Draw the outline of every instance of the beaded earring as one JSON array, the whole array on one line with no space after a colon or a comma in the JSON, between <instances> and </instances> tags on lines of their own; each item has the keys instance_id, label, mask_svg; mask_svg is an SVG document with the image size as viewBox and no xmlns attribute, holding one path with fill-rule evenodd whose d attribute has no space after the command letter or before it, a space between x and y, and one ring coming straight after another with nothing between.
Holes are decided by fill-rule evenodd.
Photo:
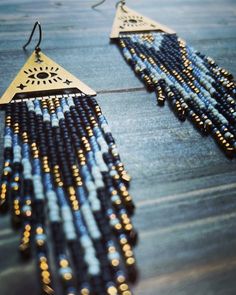
<instances>
[{"instance_id":1,"label":"beaded earring","mask_svg":"<svg viewBox=\"0 0 236 295\"><path fill-rule=\"evenodd\" d=\"M213 59L202 54L190 46L183 40L179 38L173 30L137 13L126 6L124 0L118 2L117 9L110 38L117 42L126 60L140 79L144 82L148 90L156 92L157 102L158 106L163 106L167 100L179 120L184 121L188 118L199 131L204 135L211 135L223 150L227 156L232 157L236 155L236 89L233 76L226 70L218 66ZM106 1L102 1L92 7L96 7Z\"/></svg>"},{"instance_id":2,"label":"beaded earring","mask_svg":"<svg viewBox=\"0 0 236 295\"><path fill-rule=\"evenodd\" d=\"M19 251L25 259L34 254L37 265L41 294L55 294L54 273L52 265L54 265L61 282L61 294L93 294L97 295L112 294L132 295L127 281L133 282L136 277L135 257L132 248L136 244L137 236L130 219L135 208L128 190L130 178L123 166L113 137L107 122L95 98L96 93L91 89L42 53L39 47L41 39L41 23L36 22L28 43L24 47L29 44L37 25L40 33L39 41L34 51L0 100L5 112L4 159L0 190L0 211L10 210L13 228L21 228ZM49 255L50 251L55 255Z\"/></svg>"}]
</instances>

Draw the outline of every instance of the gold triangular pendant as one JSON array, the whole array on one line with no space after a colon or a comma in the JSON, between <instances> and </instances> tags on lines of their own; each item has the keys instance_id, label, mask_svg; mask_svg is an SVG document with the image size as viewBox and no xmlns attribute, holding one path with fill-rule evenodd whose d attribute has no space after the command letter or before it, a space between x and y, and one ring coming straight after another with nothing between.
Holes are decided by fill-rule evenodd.
<instances>
[{"instance_id":1,"label":"gold triangular pendant","mask_svg":"<svg viewBox=\"0 0 236 295\"><path fill-rule=\"evenodd\" d=\"M71 74L44 54L42 52L38 53L38 54L34 51L17 75L3 95L0 100L0 104L9 103L13 99L20 98L28 98L34 96L34 97L44 95L56 94L63 93L70 93L78 91L91 96L96 95L96 92L89 87Z\"/></svg>"},{"instance_id":2,"label":"gold triangular pendant","mask_svg":"<svg viewBox=\"0 0 236 295\"><path fill-rule=\"evenodd\" d=\"M117 8L116 15L113 24L112 31L110 35L110 39L118 38L120 33L136 32L155 31L162 31L168 33L175 33L173 30L165 26L146 17L129 8L125 5L120 4Z\"/></svg>"}]
</instances>

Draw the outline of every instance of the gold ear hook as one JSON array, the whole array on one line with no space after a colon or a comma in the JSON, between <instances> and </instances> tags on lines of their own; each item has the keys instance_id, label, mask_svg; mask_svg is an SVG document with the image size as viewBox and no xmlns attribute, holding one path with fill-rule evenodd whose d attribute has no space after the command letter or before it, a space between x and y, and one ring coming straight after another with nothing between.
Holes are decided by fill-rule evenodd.
<instances>
[{"instance_id":1,"label":"gold ear hook","mask_svg":"<svg viewBox=\"0 0 236 295\"><path fill-rule=\"evenodd\" d=\"M35 22L35 23L29 38L25 45L23 47L24 50L26 50L26 48L30 43L31 41L37 26L38 26L39 30L39 38L38 42L35 47L35 52L37 53L41 51L39 50L41 50L39 46L40 46L42 38L42 30L41 25L39 21Z\"/></svg>"}]
</instances>

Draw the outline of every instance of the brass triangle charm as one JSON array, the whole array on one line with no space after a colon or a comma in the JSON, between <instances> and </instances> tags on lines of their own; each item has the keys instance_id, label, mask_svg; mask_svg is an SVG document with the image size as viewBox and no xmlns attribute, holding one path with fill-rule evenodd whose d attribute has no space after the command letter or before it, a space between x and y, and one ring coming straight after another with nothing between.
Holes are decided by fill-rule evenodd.
<instances>
[{"instance_id":1,"label":"brass triangle charm","mask_svg":"<svg viewBox=\"0 0 236 295\"><path fill-rule=\"evenodd\" d=\"M155 31L162 31L168 33L175 33L173 30L165 26L146 17L129 8L125 5L120 4L117 8L116 15L113 24L112 31L110 35L110 39L118 38L120 33L136 32Z\"/></svg>"},{"instance_id":2,"label":"brass triangle charm","mask_svg":"<svg viewBox=\"0 0 236 295\"><path fill-rule=\"evenodd\" d=\"M96 92L89 87L71 74L44 54L41 52L37 53L34 51L17 75L3 95L0 100L0 104L8 103L13 99L20 98L33 97L44 95L56 94L63 93L69 93L77 91L80 91L85 94L91 96L96 95Z\"/></svg>"}]
</instances>

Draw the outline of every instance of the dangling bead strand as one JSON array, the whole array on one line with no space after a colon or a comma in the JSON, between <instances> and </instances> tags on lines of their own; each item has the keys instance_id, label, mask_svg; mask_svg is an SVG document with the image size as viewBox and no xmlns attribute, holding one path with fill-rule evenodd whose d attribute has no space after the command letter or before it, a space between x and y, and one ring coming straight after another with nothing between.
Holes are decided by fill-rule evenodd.
<instances>
[{"instance_id":1,"label":"dangling bead strand","mask_svg":"<svg viewBox=\"0 0 236 295\"><path fill-rule=\"evenodd\" d=\"M167 98L172 108L180 120L184 121L187 116L203 135L211 134L218 144L223 149L227 156L231 157L236 154L236 137L235 132L236 112L235 97L236 89L232 75L225 70L221 68L211 59L206 57L187 45L174 34L152 32L145 34L136 33L134 34L124 34L120 36L120 46L125 57L139 77L144 81L148 89L156 92L158 105L164 105Z\"/></svg>"},{"instance_id":2,"label":"dangling bead strand","mask_svg":"<svg viewBox=\"0 0 236 295\"><path fill-rule=\"evenodd\" d=\"M43 188L43 184L41 174L41 168L39 151L37 141L37 132L36 121L33 102L27 101L28 118L28 122L27 127L28 127L29 143L32 160L32 175L34 194L33 210L34 222L34 235L36 252L36 256L40 282L41 288L43 294L53 294L52 281L52 277L50 268L48 255L47 234L45 227L45 197Z\"/></svg>"},{"instance_id":3,"label":"dangling bead strand","mask_svg":"<svg viewBox=\"0 0 236 295\"><path fill-rule=\"evenodd\" d=\"M4 141L4 151L3 149L4 157L4 161L1 179L0 186L0 210L5 212L8 208L8 203L9 191L10 183L12 172L13 149L12 136L12 109L13 105L9 103L6 107L5 120Z\"/></svg>"},{"instance_id":4,"label":"dangling bead strand","mask_svg":"<svg viewBox=\"0 0 236 295\"><path fill-rule=\"evenodd\" d=\"M46 136L48 141L48 155L50 160L49 164L53 172L53 177L59 205L60 205L64 232L73 259L78 282L78 290L79 294L90 294L91 289L87 279L86 273L87 269L83 257L84 252L77 238L76 227L73 222L73 217L70 206L69 206L63 184L61 173L59 169L59 163L57 149L58 145L56 139L58 134L57 130L58 124L57 120L55 120L55 116L51 117L47 105L47 100L42 100L42 110L43 114L44 126L46 132ZM74 215L75 217L77 227L78 225L78 215ZM53 115L54 108L50 108L52 115ZM54 128L51 128L51 122L53 122ZM58 141L60 145L61 144L60 140ZM61 114L62 118L63 116L62 112ZM50 120L54 118L54 121ZM75 206L72 207L75 208Z\"/></svg>"},{"instance_id":5,"label":"dangling bead strand","mask_svg":"<svg viewBox=\"0 0 236 295\"><path fill-rule=\"evenodd\" d=\"M22 181L21 176L22 171L21 154L21 150L19 132L20 132L19 127L19 115L20 113L19 104L14 104L13 112L15 112L12 114L13 120L13 154L12 175L11 182L10 197L10 201L12 214L11 215L11 219L13 227L19 227L21 222L21 218L20 217L21 213L20 198L20 194Z\"/></svg>"},{"instance_id":6,"label":"dangling bead strand","mask_svg":"<svg viewBox=\"0 0 236 295\"><path fill-rule=\"evenodd\" d=\"M22 155L23 177L23 195L21 195L21 217L23 222L22 229L22 234L20 243L19 248L20 251L24 257L29 257L31 253L31 249L33 226L32 220L33 216L32 214L33 196L33 190L31 158L30 151L28 135L28 131L27 124L29 123L27 119L27 109L25 104L21 102L20 107L20 137L22 145L21 146Z\"/></svg>"},{"instance_id":7,"label":"dangling bead strand","mask_svg":"<svg viewBox=\"0 0 236 295\"><path fill-rule=\"evenodd\" d=\"M30 99L25 102L11 104L6 111L4 175L2 181L1 203L5 206L7 199L8 188L13 187L10 202L14 224L21 225L22 232L19 249L23 256L27 258L31 253L31 246L35 246L38 270L42 294L54 294L47 242L49 235L52 241L53 250L57 271L62 284L62 293L66 295L80 294L85 295L98 295L102 294L113 295L132 295L128 281L135 281L137 276L136 263L132 247L136 243L137 235L129 218L135 208L128 190L130 178L124 168L107 122L95 99L80 94L73 97L64 96L38 99Z\"/></svg>"},{"instance_id":8,"label":"dangling bead strand","mask_svg":"<svg viewBox=\"0 0 236 295\"><path fill-rule=\"evenodd\" d=\"M99 236L94 236L95 240L94 240L96 251L99 258L100 255L100 260L102 263L101 268L102 266L102 275L104 282L105 286L107 287L105 291L108 295L111 290L115 290L116 286L112 283L112 279L110 276L111 271L109 266L108 263L107 256L104 247L104 243L108 243L105 239L102 244L102 242L99 233ZM107 231L109 227L106 223L101 224L102 220L98 219L98 214L100 213L96 211L99 210L100 206L96 206L97 209L94 210L94 214L96 221L100 230L103 235L103 239L107 236L105 230L107 227ZM82 156L81 151L80 149L80 155L79 159L78 159L81 166L81 169L85 164L86 166L86 158ZM72 123L71 118L68 112L65 112L65 116L67 121L68 121L68 125L73 126L73 125L69 123ZM88 141L87 140L85 144L85 137L84 139L84 143L86 147L88 153L91 149ZM86 211L84 215L83 215L85 219L87 219L88 209L90 207L86 207ZM67 109L66 105L67 105L66 101L63 99L61 100L64 105L64 109L66 110ZM73 106L73 102L70 98L69 100L68 98L70 106ZM81 201L81 210L83 205L82 205L85 201L85 199ZM80 191L81 189L83 184L82 179L80 179L81 184ZM109 242L113 244L111 237L109 237ZM82 194L85 197L85 190ZM81 115L82 111L80 108L80 113ZM90 221L94 219L90 217ZM114 248L117 254L118 254L115 247ZM90 228L93 232L95 228L94 229ZM93 237L93 235L90 230L90 233ZM89 221L87 220L87 227ZM67 142L69 142L68 138L67 137ZM79 172L77 171L76 175ZM104 220L104 216L102 219ZM94 225L96 224L94 221ZM91 217L92 215L89 214ZM86 133L83 134L86 135ZM76 134L75 132L74 135ZM117 257L118 260L118 255ZM80 194L81 195L81 191Z\"/></svg>"}]
</instances>

